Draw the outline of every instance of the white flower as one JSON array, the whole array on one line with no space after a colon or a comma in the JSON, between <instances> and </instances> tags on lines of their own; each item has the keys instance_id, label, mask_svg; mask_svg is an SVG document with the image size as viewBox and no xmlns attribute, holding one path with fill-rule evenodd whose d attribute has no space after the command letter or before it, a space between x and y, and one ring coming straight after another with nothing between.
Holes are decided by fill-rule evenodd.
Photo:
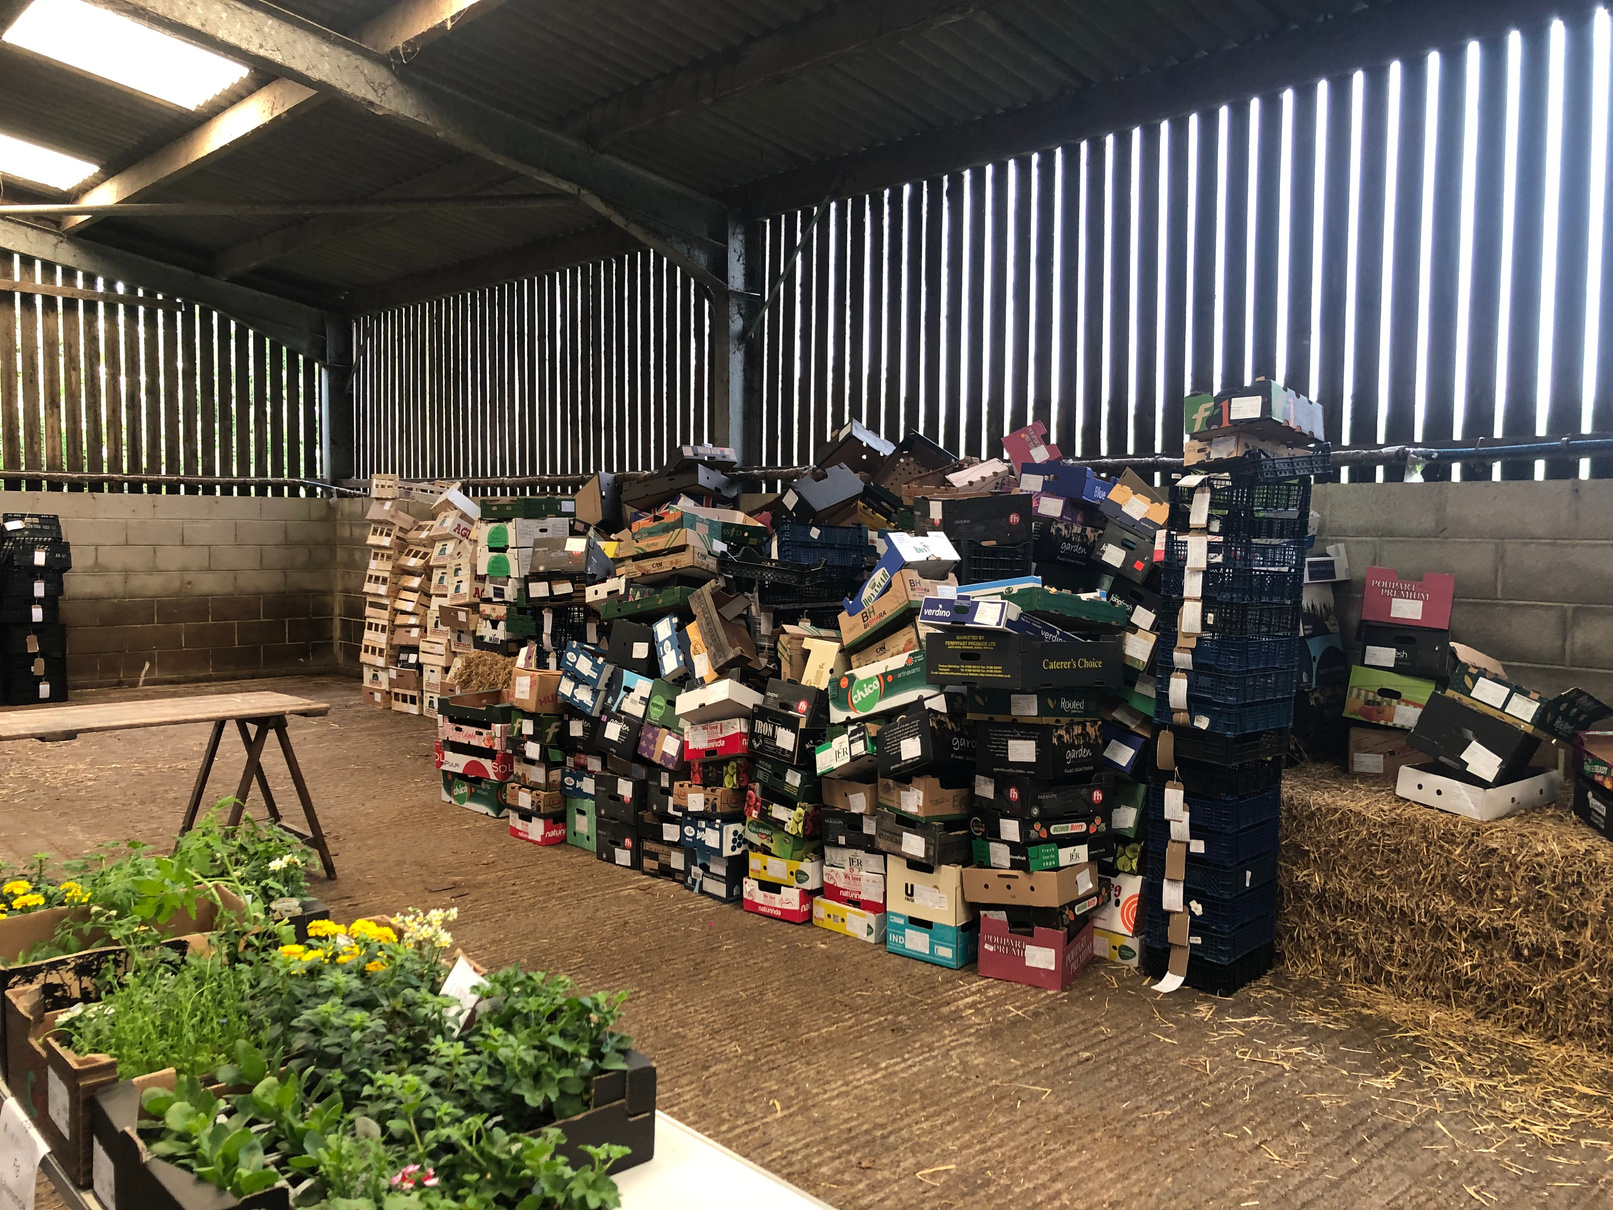
<instances>
[{"instance_id":1,"label":"white flower","mask_svg":"<svg viewBox=\"0 0 1613 1210\"><path fill-rule=\"evenodd\" d=\"M270 861L268 867L270 871L278 872L289 867L301 867L303 863L301 858L294 854L288 854Z\"/></svg>"}]
</instances>

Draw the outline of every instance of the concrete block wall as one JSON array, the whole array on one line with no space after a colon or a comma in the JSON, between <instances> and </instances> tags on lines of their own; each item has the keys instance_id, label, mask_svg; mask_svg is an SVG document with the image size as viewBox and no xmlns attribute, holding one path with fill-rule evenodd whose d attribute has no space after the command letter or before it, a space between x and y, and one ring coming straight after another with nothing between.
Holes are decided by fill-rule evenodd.
<instances>
[{"instance_id":1,"label":"concrete block wall","mask_svg":"<svg viewBox=\"0 0 1613 1210\"><path fill-rule=\"evenodd\" d=\"M1373 565L1395 568L1404 577L1439 571L1456 575L1456 599L1452 615L1452 637L1499 659L1517 682L1549 694L1576 684L1613 704L1613 480L1317 485L1312 503L1322 520L1318 545L1341 541L1347 550L1353 582L1335 587L1341 624L1352 659L1360 652L1354 638L1366 568Z\"/></svg>"},{"instance_id":2,"label":"concrete block wall","mask_svg":"<svg viewBox=\"0 0 1613 1210\"><path fill-rule=\"evenodd\" d=\"M0 511L43 512L60 516L65 536L72 544L74 567L65 579L61 616L68 629L68 675L71 688L229 679L334 668L335 502L326 499L0 491Z\"/></svg>"},{"instance_id":3,"label":"concrete block wall","mask_svg":"<svg viewBox=\"0 0 1613 1210\"><path fill-rule=\"evenodd\" d=\"M371 502L368 498L349 498L331 501L334 513L334 574L336 659L344 667L356 667L359 661L365 603L362 586L371 552L365 542L370 528L365 516Z\"/></svg>"}]
</instances>

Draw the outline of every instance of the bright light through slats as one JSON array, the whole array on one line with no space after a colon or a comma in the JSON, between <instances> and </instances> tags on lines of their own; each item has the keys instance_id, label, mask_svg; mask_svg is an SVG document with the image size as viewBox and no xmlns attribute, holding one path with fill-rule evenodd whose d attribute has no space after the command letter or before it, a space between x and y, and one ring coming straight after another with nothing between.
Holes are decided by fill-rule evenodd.
<instances>
[{"instance_id":1,"label":"bright light through slats","mask_svg":"<svg viewBox=\"0 0 1613 1210\"><path fill-rule=\"evenodd\" d=\"M1589 245L1581 429L1586 432L1593 431L1593 405L1599 385L1597 378L1600 334L1600 305L1606 248L1603 241L1606 198L1605 184L1609 149L1610 63L1611 35L1609 13L1604 9L1597 12L1594 23L1590 165L1591 192L1589 214ZM1589 460L1582 460L1580 474L1589 475Z\"/></svg>"},{"instance_id":2,"label":"bright light through slats","mask_svg":"<svg viewBox=\"0 0 1613 1210\"><path fill-rule=\"evenodd\" d=\"M10 136L0 134L0 183L9 177L56 190L67 190L97 172L98 165Z\"/></svg>"},{"instance_id":3,"label":"bright light through slats","mask_svg":"<svg viewBox=\"0 0 1613 1210\"><path fill-rule=\"evenodd\" d=\"M1429 326L1432 279L1434 204L1435 199L1439 121L1438 98L1443 61L1436 51L1428 56L1425 97L1425 143L1423 151L1423 193L1420 224L1418 325L1417 330L1414 440L1422 441L1428 393Z\"/></svg>"},{"instance_id":4,"label":"bright light through slats","mask_svg":"<svg viewBox=\"0 0 1613 1210\"><path fill-rule=\"evenodd\" d=\"M1565 28L1561 21L1554 21L1550 27L1548 43L1549 63L1547 112L1544 221L1543 228L1541 294L1536 403L1536 432L1547 432L1547 415L1551 393L1560 207L1564 92L1563 87ZM1544 479L1544 462L1536 462L1534 478Z\"/></svg>"},{"instance_id":5,"label":"bright light through slats","mask_svg":"<svg viewBox=\"0 0 1613 1210\"><path fill-rule=\"evenodd\" d=\"M3 41L176 105L194 109L247 75L248 67L83 0L35 0L5 34Z\"/></svg>"}]
</instances>

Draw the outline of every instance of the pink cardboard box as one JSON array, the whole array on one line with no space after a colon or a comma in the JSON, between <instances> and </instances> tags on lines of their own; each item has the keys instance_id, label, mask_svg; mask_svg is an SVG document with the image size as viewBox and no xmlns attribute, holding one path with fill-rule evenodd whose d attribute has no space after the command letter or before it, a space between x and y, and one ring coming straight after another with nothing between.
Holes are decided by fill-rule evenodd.
<instances>
[{"instance_id":1,"label":"pink cardboard box","mask_svg":"<svg viewBox=\"0 0 1613 1210\"><path fill-rule=\"evenodd\" d=\"M980 922L979 975L1056 990L1065 990L1093 955L1094 926L1089 922L1073 937L1068 937L1063 929L1034 928L1029 934L1014 931L1008 923L983 912Z\"/></svg>"}]
</instances>

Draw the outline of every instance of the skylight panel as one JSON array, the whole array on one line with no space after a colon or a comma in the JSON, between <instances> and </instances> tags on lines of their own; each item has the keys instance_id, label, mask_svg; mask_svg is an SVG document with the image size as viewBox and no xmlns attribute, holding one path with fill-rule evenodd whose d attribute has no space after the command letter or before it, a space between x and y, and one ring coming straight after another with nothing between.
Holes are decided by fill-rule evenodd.
<instances>
[{"instance_id":1,"label":"skylight panel","mask_svg":"<svg viewBox=\"0 0 1613 1210\"><path fill-rule=\"evenodd\" d=\"M98 171L98 165L4 134L0 134L0 183L14 179L60 191L69 189Z\"/></svg>"},{"instance_id":2,"label":"skylight panel","mask_svg":"<svg viewBox=\"0 0 1613 1210\"><path fill-rule=\"evenodd\" d=\"M193 110L248 75L246 66L113 12L79 0L34 0L4 35L2 41L173 104Z\"/></svg>"}]
</instances>

